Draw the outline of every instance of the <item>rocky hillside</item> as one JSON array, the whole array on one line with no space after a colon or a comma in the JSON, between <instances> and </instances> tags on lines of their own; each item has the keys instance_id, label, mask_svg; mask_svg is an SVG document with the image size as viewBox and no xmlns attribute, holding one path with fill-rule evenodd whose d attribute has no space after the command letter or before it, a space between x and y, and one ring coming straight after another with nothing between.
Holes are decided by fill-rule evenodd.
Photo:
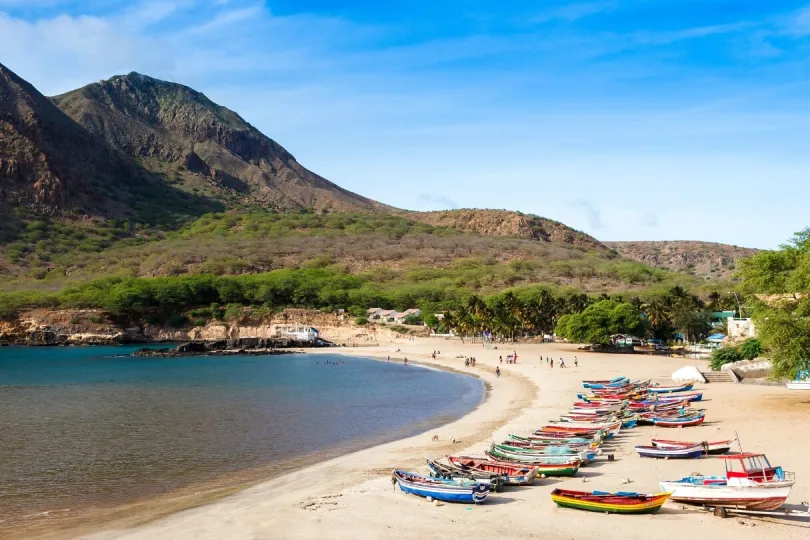
<instances>
[{"instance_id":1,"label":"rocky hillside","mask_svg":"<svg viewBox=\"0 0 810 540\"><path fill-rule=\"evenodd\" d=\"M92 84L52 99L55 104L82 126L125 154L136 157L148 169L167 174L171 181L193 187L204 187L207 195L230 202L257 203L280 211L305 209L323 211L373 210L383 208L381 204L348 191L313 173L298 163L293 156L277 143L264 135L234 112L209 100L205 95L183 85L162 81L135 72Z\"/></svg>"},{"instance_id":2,"label":"rocky hillside","mask_svg":"<svg viewBox=\"0 0 810 540\"><path fill-rule=\"evenodd\" d=\"M589 249L604 250L609 249L596 239L584 233L571 228L561 223L538 216L503 210L470 209L427 212L404 212L403 217L438 227L448 227L465 232L471 232L483 235L522 238Z\"/></svg>"},{"instance_id":3,"label":"rocky hillside","mask_svg":"<svg viewBox=\"0 0 810 540\"><path fill-rule=\"evenodd\" d=\"M697 241L654 241L640 242L604 242L608 247L616 250L622 256L658 268L666 269L689 273L703 278L718 279L728 278L733 274L738 260L755 254L759 250L723 244Z\"/></svg>"}]
</instances>

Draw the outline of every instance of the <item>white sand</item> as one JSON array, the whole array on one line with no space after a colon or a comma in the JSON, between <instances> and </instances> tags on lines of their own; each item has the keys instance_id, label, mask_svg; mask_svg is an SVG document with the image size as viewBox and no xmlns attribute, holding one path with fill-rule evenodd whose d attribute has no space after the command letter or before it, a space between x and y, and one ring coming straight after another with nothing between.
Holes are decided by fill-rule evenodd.
<instances>
[{"instance_id":1,"label":"white sand","mask_svg":"<svg viewBox=\"0 0 810 540\"><path fill-rule=\"evenodd\" d=\"M480 455L492 440L503 440L510 432L526 434L568 409L583 379L601 379L622 375L668 382L671 372L688 363L705 366L699 361L658 357L580 353L572 347L552 344L504 346L499 351L442 339L391 342L377 347L340 349L340 354L387 356L430 362L429 353L438 348L443 354L434 363L477 374L493 387L487 401L469 415L435 431L337 458L255 486L212 503L129 529L109 530L85 536L94 540L123 538L222 539L288 538L295 539L525 538L566 539L589 537L656 540L696 535L705 538L810 538L810 521L781 522L734 518L725 520L669 502L659 514L650 516L616 516L556 508L548 494L557 487L585 490L630 490L656 493L658 480L677 479L692 472L721 473L724 465L715 459L665 461L639 458L632 448L656 436L695 441L732 438L737 430L746 451L764 451L773 463L796 473L798 481L787 504L792 505L810 499L810 469L808 417L810 396L777 388L725 384L703 385L707 421L703 426L672 430L644 426L623 432L615 449L616 462L600 462L583 470L573 479L538 479L533 487L513 488L493 495L480 506L444 504L438 507L394 489L389 478L393 467L425 471L424 457L442 457L448 453ZM498 358L514 349L519 353L519 364L500 366L504 374L499 380L493 375ZM550 368L540 358L565 356L568 369ZM465 368L458 354L478 357L476 368ZM578 368L572 367L575 353L581 360ZM454 445L447 442L451 436L461 441ZM442 442L430 442L436 432Z\"/></svg>"}]
</instances>

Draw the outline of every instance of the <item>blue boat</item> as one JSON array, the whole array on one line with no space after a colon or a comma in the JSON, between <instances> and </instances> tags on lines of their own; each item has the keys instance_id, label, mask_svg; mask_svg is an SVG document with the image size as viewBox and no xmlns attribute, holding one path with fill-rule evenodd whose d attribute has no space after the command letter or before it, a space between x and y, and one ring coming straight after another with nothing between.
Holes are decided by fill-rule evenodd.
<instances>
[{"instance_id":1,"label":"blue boat","mask_svg":"<svg viewBox=\"0 0 810 540\"><path fill-rule=\"evenodd\" d=\"M618 377L608 381L583 381L583 387L587 389L601 389L624 386L628 383L628 379L625 375L621 377Z\"/></svg>"},{"instance_id":2,"label":"blue boat","mask_svg":"<svg viewBox=\"0 0 810 540\"><path fill-rule=\"evenodd\" d=\"M691 391L694 385L691 383L675 386L652 386L647 389L648 393L658 394Z\"/></svg>"},{"instance_id":3,"label":"blue boat","mask_svg":"<svg viewBox=\"0 0 810 540\"><path fill-rule=\"evenodd\" d=\"M469 480L449 480L433 478L395 469L392 474L392 482L397 483L403 492L447 502L472 503L480 503L486 500L490 490L491 485Z\"/></svg>"},{"instance_id":4,"label":"blue boat","mask_svg":"<svg viewBox=\"0 0 810 540\"><path fill-rule=\"evenodd\" d=\"M624 429L628 429L633 428L637 425L638 419L636 418L630 418L632 419L623 420L622 423L622 428Z\"/></svg>"}]
</instances>

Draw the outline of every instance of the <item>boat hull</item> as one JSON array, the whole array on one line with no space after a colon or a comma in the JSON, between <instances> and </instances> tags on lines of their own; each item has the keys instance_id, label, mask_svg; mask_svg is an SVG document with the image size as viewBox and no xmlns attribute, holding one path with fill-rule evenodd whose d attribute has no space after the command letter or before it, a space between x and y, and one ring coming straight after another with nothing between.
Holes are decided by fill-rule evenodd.
<instances>
[{"instance_id":1,"label":"boat hull","mask_svg":"<svg viewBox=\"0 0 810 540\"><path fill-rule=\"evenodd\" d=\"M699 485L681 482L660 482L659 485L662 491L672 492L671 500L682 503L700 506L732 508L750 510L767 511L779 509L785 502L792 488L792 482L779 482L771 484L764 484L737 486L721 485Z\"/></svg>"},{"instance_id":2,"label":"boat hull","mask_svg":"<svg viewBox=\"0 0 810 540\"><path fill-rule=\"evenodd\" d=\"M687 384L683 385L670 387L650 387L647 389L648 393L659 394L666 394L678 392L684 392L691 391L695 385L692 384Z\"/></svg>"},{"instance_id":3,"label":"boat hull","mask_svg":"<svg viewBox=\"0 0 810 540\"><path fill-rule=\"evenodd\" d=\"M669 493L664 493L648 495L629 494L625 495L619 494L607 494L601 495L597 492L591 493L574 492L556 489L552 494L552 500L560 507L603 513L620 514L653 514L659 511L669 497Z\"/></svg>"},{"instance_id":4,"label":"boat hull","mask_svg":"<svg viewBox=\"0 0 810 540\"><path fill-rule=\"evenodd\" d=\"M533 462L529 460L519 460L513 459L507 456L500 455L495 453L485 452L488 458L495 461L500 461L510 463L516 465L536 467L538 475L560 477L572 477L576 475L579 469L580 464L580 460L570 464L553 464Z\"/></svg>"},{"instance_id":5,"label":"boat hull","mask_svg":"<svg viewBox=\"0 0 810 540\"><path fill-rule=\"evenodd\" d=\"M485 501L489 493L490 488L488 484L479 483L473 486L454 486L452 482L442 481L400 471L395 471L392 476L403 492L423 497L430 497L434 499L447 502L470 503L480 503Z\"/></svg>"},{"instance_id":6,"label":"boat hull","mask_svg":"<svg viewBox=\"0 0 810 540\"><path fill-rule=\"evenodd\" d=\"M640 456L659 459L694 459L699 458L705 453L705 448L700 444L687 447L664 448L657 446L636 446L635 449Z\"/></svg>"},{"instance_id":7,"label":"boat hull","mask_svg":"<svg viewBox=\"0 0 810 540\"><path fill-rule=\"evenodd\" d=\"M733 440L710 442L704 442L700 443L676 441L657 439L652 439L652 445L659 448L668 450L682 448L692 446L699 444L703 445L706 453L710 455L721 455L729 452L734 442Z\"/></svg>"},{"instance_id":8,"label":"boat hull","mask_svg":"<svg viewBox=\"0 0 810 540\"><path fill-rule=\"evenodd\" d=\"M538 473L538 468L533 466L523 466L518 464L473 458L448 456L448 461L457 467L466 468L498 474L504 479L504 485L532 485Z\"/></svg>"},{"instance_id":9,"label":"boat hull","mask_svg":"<svg viewBox=\"0 0 810 540\"><path fill-rule=\"evenodd\" d=\"M793 381L786 383L786 387L791 390L810 390L810 381Z\"/></svg>"}]
</instances>

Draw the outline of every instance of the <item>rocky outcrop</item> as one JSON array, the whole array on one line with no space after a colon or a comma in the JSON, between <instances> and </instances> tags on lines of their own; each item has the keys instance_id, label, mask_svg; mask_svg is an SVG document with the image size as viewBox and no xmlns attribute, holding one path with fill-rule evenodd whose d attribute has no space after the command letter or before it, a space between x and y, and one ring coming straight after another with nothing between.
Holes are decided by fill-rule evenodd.
<instances>
[{"instance_id":1,"label":"rocky outcrop","mask_svg":"<svg viewBox=\"0 0 810 540\"><path fill-rule=\"evenodd\" d=\"M619 255L658 268L690 273L700 277L718 279L728 278L735 272L737 260L754 255L759 250L723 244L697 241L651 241L647 242L604 242L608 247L617 251Z\"/></svg>"},{"instance_id":2,"label":"rocky outcrop","mask_svg":"<svg viewBox=\"0 0 810 540\"><path fill-rule=\"evenodd\" d=\"M504 210L472 209L461 209L429 212L402 212L403 217L434 226L451 227L460 231L476 233L489 236L517 237L602 251L608 251L607 247L593 237L558 222L537 216Z\"/></svg>"}]
</instances>

